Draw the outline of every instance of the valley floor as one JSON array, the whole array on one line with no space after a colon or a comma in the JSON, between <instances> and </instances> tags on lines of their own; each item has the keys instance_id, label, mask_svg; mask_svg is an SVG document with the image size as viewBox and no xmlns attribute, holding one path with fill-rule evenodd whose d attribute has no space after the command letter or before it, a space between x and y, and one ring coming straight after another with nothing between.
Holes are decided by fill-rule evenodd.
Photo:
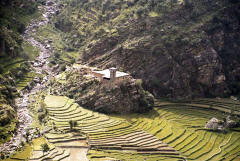
<instances>
[{"instance_id":1,"label":"valley floor","mask_svg":"<svg viewBox=\"0 0 240 161\"><path fill-rule=\"evenodd\" d=\"M44 99L49 113L49 119L46 125L50 130L44 134L44 140L50 145L50 151L43 155L39 147L43 141L34 142L30 153L23 158L17 154L6 161L11 161L15 159L43 160L47 159L68 161L72 160L77 161L94 160L92 161L107 160L143 161L147 160L151 161L162 160L188 160L205 161L209 160L216 161L224 160L231 161L238 161L240 158L240 129L235 129L229 130L225 133L209 131L203 128L206 122L213 117L220 119L225 118L227 114L211 109L206 109L201 107L194 107L183 104L170 104L162 106L160 104L161 102L156 101L156 107L150 112L143 114L115 115L110 116L102 114L85 109L74 102L74 100L61 96L49 96ZM69 120L77 121L77 125L71 132L69 125ZM220 103L224 104L224 102L218 101L216 105ZM226 106L230 103L225 101Z\"/></svg>"}]
</instances>

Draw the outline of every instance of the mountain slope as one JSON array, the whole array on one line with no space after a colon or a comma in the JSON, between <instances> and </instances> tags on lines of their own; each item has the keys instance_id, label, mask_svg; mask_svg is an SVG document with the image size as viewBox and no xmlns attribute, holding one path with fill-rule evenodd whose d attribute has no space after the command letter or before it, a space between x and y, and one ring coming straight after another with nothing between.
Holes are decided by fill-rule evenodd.
<instances>
[{"instance_id":1,"label":"mountain slope","mask_svg":"<svg viewBox=\"0 0 240 161\"><path fill-rule=\"evenodd\" d=\"M1 0L0 3L0 126L0 144L9 141L10 137L15 133L16 133L17 117L15 109L15 103L14 99L18 96L18 90L26 86L32 77L33 73L29 71L32 70L28 61L33 59L38 53L31 45L24 41L21 35L24 33L26 27L31 20L39 16L39 12L37 10L37 3L32 1L18 0Z\"/></svg>"},{"instance_id":2,"label":"mountain slope","mask_svg":"<svg viewBox=\"0 0 240 161\"><path fill-rule=\"evenodd\" d=\"M62 2L65 6L60 14L56 17L54 25L58 29L64 33L62 37L69 47L68 50L78 51L81 56L80 62L103 68L113 66L131 72L134 77L143 79L144 87L151 91L154 95L159 96L179 98L185 98L209 96L226 96L230 94L238 94L239 90L235 90L239 80L238 72L239 60L237 55L239 52L239 31L239 2L231 0L227 1L212 1L170 1L164 0L160 1L130 0L102 1L104 0L81 1L71 0Z\"/></svg>"}]
</instances>

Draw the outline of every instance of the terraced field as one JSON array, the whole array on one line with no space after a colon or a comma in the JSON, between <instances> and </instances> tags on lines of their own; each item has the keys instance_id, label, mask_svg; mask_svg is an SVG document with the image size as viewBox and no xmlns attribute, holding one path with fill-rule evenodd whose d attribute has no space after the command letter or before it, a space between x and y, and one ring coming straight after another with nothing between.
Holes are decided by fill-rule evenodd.
<instances>
[{"instance_id":1,"label":"terraced field","mask_svg":"<svg viewBox=\"0 0 240 161\"><path fill-rule=\"evenodd\" d=\"M199 99L195 99L190 101L191 102L179 103L160 101L156 100L156 107L170 106L175 105L175 106L182 105L196 107L209 109L213 109L224 112L229 113L240 115L240 102L237 100L233 100L229 98L218 98L220 99L212 98L203 98Z\"/></svg>"},{"instance_id":2,"label":"terraced field","mask_svg":"<svg viewBox=\"0 0 240 161\"><path fill-rule=\"evenodd\" d=\"M50 120L48 126L50 127L54 124L57 129L56 131L63 131L68 132L70 127L69 126L69 120L77 121L77 125L74 130L78 130L82 133L87 137L88 143L90 149L88 156L90 160L97 160L105 159L109 157L113 157L117 159L128 160L136 160L137 157L139 161L140 160L156 160L156 158L168 159L175 160L183 160L183 157L177 151L161 141L156 137L142 130L141 129L140 124L131 124L124 119L117 117L110 117L105 115L90 111L79 106L73 100L66 97L58 96L46 96L45 101L49 115ZM81 145L75 145L80 143L80 140L84 140L84 136L77 136L72 137L67 134L64 136L58 136L55 132L51 131L45 136L53 143L57 143L73 141L79 141L79 142L72 146L77 147L81 147Z\"/></svg>"},{"instance_id":3,"label":"terraced field","mask_svg":"<svg viewBox=\"0 0 240 161\"><path fill-rule=\"evenodd\" d=\"M3 68L4 69L2 74L6 77L13 75L18 75L16 74L22 71L20 70L28 69L26 60L25 60L21 58L16 58L12 59L7 57L5 58L1 58L0 64ZM20 90L27 86L28 83L32 81L32 80L36 74L33 72L22 72L24 73L21 77L16 79L16 84L17 90Z\"/></svg>"},{"instance_id":4,"label":"terraced field","mask_svg":"<svg viewBox=\"0 0 240 161\"><path fill-rule=\"evenodd\" d=\"M33 141L33 147L32 151L31 156L29 159L29 161L39 161L50 160L52 159L58 161L62 160L70 156L69 150L65 150L57 147L52 144L51 144L48 142L43 138L39 138L34 140ZM47 152L43 153L42 150L40 142L41 143L47 143L49 147L50 150Z\"/></svg>"},{"instance_id":5,"label":"terraced field","mask_svg":"<svg viewBox=\"0 0 240 161\"><path fill-rule=\"evenodd\" d=\"M16 82L17 90L19 91L26 87L28 84L28 83L32 81L36 75L34 72L29 72L27 73L20 79Z\"/></svg>"},{"instance_id":6,"label":"terraced field","mask_svg":"<svg viewBox=\"0 0 240 161\"><path fill-rule=\"evenodd\" d=\"M93 161L110 160L142 161L146 160L150 161L163 160L175 161L180 160L213 161L236 161L240 160L240 132L230 130L226 133L220 133L203 130L205 124L210 118L215 117L219 119L224 119L227 115L219 111L206 108L191 106L184 104L170 104L162 106L160 102L156 102L157 107L147 113L143 114L113 115L109 116L88 110L81 107L71 99L61 96L46 96L45 101L49 115L49 120L47 126L56 129L46 132L45 137L52 146L49 152L43 155L37 150L33 150L31 160L42 160L47 159L67 161L74 160L89 160ZM69 121L77 121L77 126L70 130Z\"/></svg>"},{"instance_id":7,"label":"terraced field","mask_svg":"<svg viewBox=\"0 0 240 161\"><path fill-rule=\"evenodd\" d=\"M225 134L221 133L207 131L203 130L204 125L210 118L215 117L222 119L226 116L222 113L218 111L204 108L198 108L190 106L183 105L177 104L179 105L171 105L159 107L155 108L154 110L147 114L142 115L136 114L125 117L130 122L137 127L147 132L152 134L181 153L187 160L195 160L199 161L212 160L216 161L223 160L240 160L240 132L234 131L229 131Z\"/></svg>"},{"instance_id":8,"label":"terraced field","mask_svg":"<svg viewBox=\"0 0 240 161\"><path fill-rule=\"evenodd\" d=\"M12 154L9 158L4 160L5 161L43 161L51 159L53 159L56 161L66 159L68 156L69 158L69 152L70 151L59 148L48 142L47 141L45 138L41 137L40 138L34 139L33 138L32 144L26 144L24 148L16 153L17 154ZM43 153L42 150L41 145L45 143L47 143L50 149L48 152Z\"/></svg>"},{"instance_id":9,"label":"terraced field","mask_svg":"<svg viewBox=\"0 0 240 161\"><path fill-rule=\"evenodd\" d=\"M240 102L238 100L234 100L226 98L213 99L209 99L206 98L202 99L196 99L192 101L192 104L201 105L207 105L214 109L221 110L219 111L231 112L235 114L240 114Z\"/></svg>"}]
</instances>

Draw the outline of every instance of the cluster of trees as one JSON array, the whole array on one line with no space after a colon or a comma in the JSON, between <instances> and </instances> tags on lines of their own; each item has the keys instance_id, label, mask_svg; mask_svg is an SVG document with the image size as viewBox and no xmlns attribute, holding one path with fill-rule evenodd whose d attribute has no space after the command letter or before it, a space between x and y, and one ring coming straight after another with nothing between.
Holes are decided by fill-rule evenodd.
<instances>
[{"instance_id":1,"label":"cluster of trees","mask_svg":"<svg viewBox=\"0 0 240 161\"><path fill-rule=\"evenodd\" d=\"M37 109L38 115L38 119L40 123L45 123L46 121L46 119L45 119L47 116L48 112L46 108L46 103L45 105L44 101L41 101L38 105Z\"/></svg>"},{"instance_id":2,"label":"cluster of trees","mask_svg":"<svg viewBox=\"0 0 240 161\"><path fill-rule=\"evenodd\" d=\"M72 132L77 125L78 125L77 121L70 120L69 123L70 129Z\"/></svg>"}]
</instances>

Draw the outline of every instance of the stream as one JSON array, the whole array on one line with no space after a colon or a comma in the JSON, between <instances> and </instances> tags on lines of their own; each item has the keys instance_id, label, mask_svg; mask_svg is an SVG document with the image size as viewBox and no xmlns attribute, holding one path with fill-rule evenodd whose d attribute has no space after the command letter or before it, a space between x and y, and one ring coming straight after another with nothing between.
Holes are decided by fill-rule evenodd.
<instances>
[{"instance_id":1,"label":"stream","mask_svg":"<svg viewBox=\"0 0 240 161\"><path fill-rule=\"evenodd\" d=\"M43 17L41 21L35 21L33 20L27 27L25 32L22 36L24 40L30 43L35 47L38 48L40 52L33 62L31 62L32 66L36 72L42 75L43 71L48 74L43 78L43 80L42 81L35 79L34 78L35 84L29 89L24 88L23 90L19 91L20 95L21 96L15 99L17 118L19 122L18 125L16 132L15 132L10 141L5 143L0 146L0 152L5 152L3 153L9 154L15 151L16 149L22 147L21 142L25 140L24 136L31 125L32 121L32 117L31 117L28 109L29 99L29 95L35 94L38 91L44 88L45 88L45 84L51 76L55 76L56 75L50 67L48 67L48 63L47 59L50 55L52 52L50 45L46 42L40 42L34 39L32 36L33 33L36 32L36 29L43 25L45 25L50 22L49 21L50 19L59 9L56 3L56 0L48 0L44 6L43 4L42 11L42 15ZM32 133L31 129L30 131L29 130L30 134Z\"/></svg>"}]
</instances>

